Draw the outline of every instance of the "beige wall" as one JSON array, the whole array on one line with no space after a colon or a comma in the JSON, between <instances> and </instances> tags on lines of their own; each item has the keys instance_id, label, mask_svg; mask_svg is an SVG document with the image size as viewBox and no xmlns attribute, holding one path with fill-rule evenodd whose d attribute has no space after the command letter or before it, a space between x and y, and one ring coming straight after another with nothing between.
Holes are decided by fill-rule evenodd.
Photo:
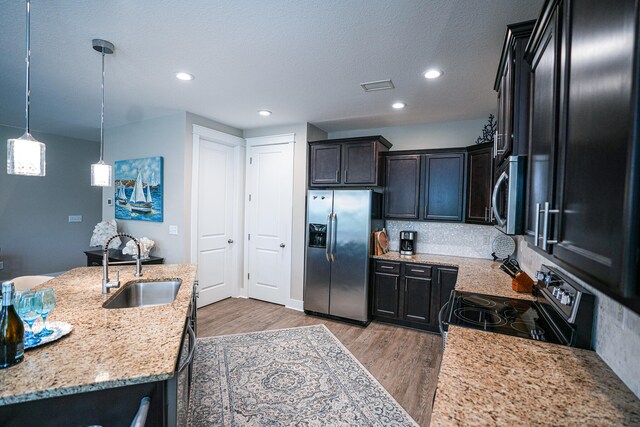
<instances>
[{"instance_id":1,"label":"beige wall","mask_svg":"<svg viewBox=\"0 0 640 427\"><path fill-rule=\"evenodd\" d=\"M156 245L152 252L153 255L164 257L166 263L180 263L188 261L184 250L186 226L184 215L185 204L184 189L185 168L184 164L185 148L185 138L184 131L185 113L181 112L169 116L147 120L105 130L105 161L113 165L115 161L156 156L163 156L163 222L153 222L129 220L118 220L118 229L131 234L136 237L147 237L155 241ZM114 187L104 188L102 204L103 220L114 219L114 206L107 205L107 198L114 199ZM177 225L179 235L169 235L169 225Z\"/></svg>"},{"instance_id":2,"label":"beige wall","mask_svg":"<svg viewBox=\"0 0 640 427\"><path fill-rule=\"evenodd\" d=\"M0 271L0 280L10 279L16 276L53 273L80 266L86 266L86 257L83 251L91 249L89 243L94 226L101 220L100 188L90 186L90 164L97 162L99 158L99 143L44 133L34 132L35 137L46 144L46 177L35 177L8 175L5 170L0 172L0 259L4 264L4 269ZM0 126L0 165L6 165L6 139L20 137L24 132L23 128ZM82 223L68 223L68 215L82 215Z\"/></svg>"},{"instance_id":3,"label":"beige wall","mask_svg":"<svg viewBox=\"0 0 640 427\"><path fill-rule=\"evenodd\" d=\"M196 124L238 136L242 136L240 130L201 117L187 112L180 112L164 117L147 120L105 130L105 161L111 164L116 160L121 160L157 156L163 156L164 160L163 192L164 204L164 219L163 223L125 220L119 221L119 230L128 232L137 237L145 236L157 242L152 255L164 257L166 263L184 263L190 261L190 238L192 147L192 125ZM102 204L102 215L105 220L114 218L114 207L107 205L106 200L114 197L114 189L111 187L103 191ZM178 235L169 235L169 225L178 225Z\"/></svg>"},{"instance_id":4,"label":"beige wall","mask_svg":"<svg viewBox=\"0 0 640 427\"><path fill-rule=\"evenodd\" d=\"M392 151L403 150L443 148L465 147L474 144L478 136L482 135L482 129L487 122L487 118L469 120L432 123L415 125L397 126L334 132L329 132L328 138L343 138L360 136L381 135L393 144Z\"/></svg>"}]
</instances>

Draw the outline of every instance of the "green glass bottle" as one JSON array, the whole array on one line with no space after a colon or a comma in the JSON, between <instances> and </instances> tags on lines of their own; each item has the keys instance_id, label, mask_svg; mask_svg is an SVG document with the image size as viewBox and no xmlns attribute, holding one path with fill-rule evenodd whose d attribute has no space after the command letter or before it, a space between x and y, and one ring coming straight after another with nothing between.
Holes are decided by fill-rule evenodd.
<instances>
[{"instance_id":1,"label":"green glass bottle","mask_svg":"<svg viewBox=\"0 0 640 427\"><path fill-rule=\"evenodd\" d=\"M22 321L16 312L12 302L14 291L14 285L12 281L2 282L2 306L0 312L0 369L9 367L20 363L24 357L24 327Z\"/></svg>"}]
</instances>

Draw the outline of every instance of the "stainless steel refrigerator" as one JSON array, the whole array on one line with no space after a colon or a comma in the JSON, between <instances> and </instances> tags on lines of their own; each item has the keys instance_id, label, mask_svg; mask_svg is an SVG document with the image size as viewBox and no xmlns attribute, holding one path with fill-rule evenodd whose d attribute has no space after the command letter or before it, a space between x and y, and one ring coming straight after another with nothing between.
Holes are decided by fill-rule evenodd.
<instances>
[{"instance_id":1,"label":"stainless steel refrigerator","mask_svg":"<svg viewBox=\"0 0 640 427\"><path fill-rule=\"evenodd\" d=\"M305 312L339 317L365 323L370 321L369 302L369 258L372 251L372 232L382 229L384 222L382 218L382 195L372 190L309 190L307 200L307 226L306 263L304 293L304 308Z\"/></svg>"}]
</instances>

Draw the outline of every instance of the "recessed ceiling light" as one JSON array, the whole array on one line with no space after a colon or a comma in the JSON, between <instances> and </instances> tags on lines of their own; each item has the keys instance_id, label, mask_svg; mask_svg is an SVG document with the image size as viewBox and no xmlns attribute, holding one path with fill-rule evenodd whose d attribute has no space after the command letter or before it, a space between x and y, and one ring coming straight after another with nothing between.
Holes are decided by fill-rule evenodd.
<instances>
[{"instance_id":1,"label":"recessed ceiling light","mask_svg":"<svg viewBox=\"0 0 640 427\"><path fill-rule=\"evenodd\" d=\"M443 75L443 72L440 70L433 69L429 70L424 73L424 77L428 79L434 79L439 77Z\"/></svg>"},{"instance_id":2,"label":"recessed ceiling light","mask_svg":"<svg viewBox=\"0 0 640 427\"><path fill-rule=\"evenodd\" d=\"M273 113L271 111L267 110L259 110L258 113L259 115L264 116L269 116Z\"/></svg>"},{"instance_id":3,"label":"recessed ceiling light","mask_svg":"<svg viewBox=\"0 0 640 427\"><path fill-rule=\"evenodd\" d=\"M177 72L175 75L177 79L185 81L189 81L194 80L194 76L191 74L184 72Z\"/></svg>"},{"instance_id":4,"label":"recessed ceiling light","mask_svg":"<svg viewBox=\"0 0 640 427\"><path fill-rule=\"evenodd\" d=\"M404 109L402 108L406 107L406 103L402 102L396 102L392 104L392 108L397 109Z\"/></svg>"}]
</instances>

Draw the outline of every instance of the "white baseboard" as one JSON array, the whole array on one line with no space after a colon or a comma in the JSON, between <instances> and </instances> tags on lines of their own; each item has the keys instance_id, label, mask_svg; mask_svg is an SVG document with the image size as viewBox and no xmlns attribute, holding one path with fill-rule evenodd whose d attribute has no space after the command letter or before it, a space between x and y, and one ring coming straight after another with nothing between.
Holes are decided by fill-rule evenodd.
<instances>
[{"instance_id":1,"label":"white baseboard","mask_svg":"<svg viewBox=\"0 0 640 427\"><path fill-rule=\"evenodd\" d=\"M301 300L289 299L289 302L284 306L287 308L299 311L303 311L303 301Z\"/></svg>"}]
</instances>

